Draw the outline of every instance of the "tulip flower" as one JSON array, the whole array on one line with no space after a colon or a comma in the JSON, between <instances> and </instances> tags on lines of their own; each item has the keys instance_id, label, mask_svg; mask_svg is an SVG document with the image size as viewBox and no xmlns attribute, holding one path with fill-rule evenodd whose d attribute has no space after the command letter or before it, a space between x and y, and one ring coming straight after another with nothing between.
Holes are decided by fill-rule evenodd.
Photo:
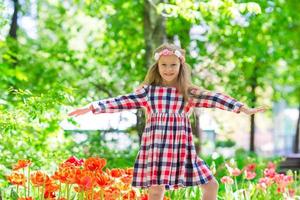
<instances>
[{"instance_id":1,"label":"tulip flower","mask_svg":"<svg viewBox=\"0 0 300 200\"><path fill-rule=\"evenodd\" d=\"M221 178L221 182L227 184L233 184L234 182L232 178L228 176L225 176Z\"/></svg>"},{"instance_id":2,"label":"tulip flower","mask_svg":"<svg viewBox=\"0 0 300 200\"><path fill-rule=\"evenodd\" d=\"M17 164L13 165L12 169L15 171L21 169L25 168L31 164L31 161L29 160L18 160Z\"/></svg>"}]
</instances>

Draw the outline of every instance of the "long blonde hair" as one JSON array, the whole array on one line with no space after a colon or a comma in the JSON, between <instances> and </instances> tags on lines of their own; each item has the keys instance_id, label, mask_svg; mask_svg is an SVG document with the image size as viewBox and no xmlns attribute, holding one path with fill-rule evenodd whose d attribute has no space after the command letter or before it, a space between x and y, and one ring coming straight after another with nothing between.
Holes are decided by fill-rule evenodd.
<instances>
[{"instance_id":1,"label":"long blonde hair","mask_svg":"<svg viewBox=\"0 0 300 200\"><path fill-rule=\"evenodd\" d=\"M184 63L181 62L180 66L179 75L178 73L177 83L179 91L183 96L185 102L188 102L190 94L190 90L194 88L201 89L196 86L193 85L191 81L191 73L189 63L188 65L185 61ZM149 69L145 77L145 79L140 86L145 85L162 85L163 80L159 72L158 65L158 61L156 61ZM174 44L164 43L156 49L155 50L153 54L158 53L164 50L165 49L167 49L174 52L176 50L180 51L184 58L185 56L186 51L175 45Z\"/></svg>"}]
</instances>

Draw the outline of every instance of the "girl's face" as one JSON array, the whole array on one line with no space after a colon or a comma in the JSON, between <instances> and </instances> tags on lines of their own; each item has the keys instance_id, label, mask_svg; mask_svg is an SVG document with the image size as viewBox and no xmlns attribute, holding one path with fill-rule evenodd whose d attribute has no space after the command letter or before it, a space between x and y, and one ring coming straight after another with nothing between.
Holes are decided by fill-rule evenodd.
<instances>
[{"instance_id":1,"label":"girl's face","mask_svg":"<svg viewBox=\"0 0 300 200\"><path fill-rule=\"evenodd\" d=\"M163 84L171 86L175 86L177 82L177 78L180 70L180 60L177 56L173 55L163 55L159 58L158 62L158 66L159 72L163 80Z\"/></svg>"}]
</instances>

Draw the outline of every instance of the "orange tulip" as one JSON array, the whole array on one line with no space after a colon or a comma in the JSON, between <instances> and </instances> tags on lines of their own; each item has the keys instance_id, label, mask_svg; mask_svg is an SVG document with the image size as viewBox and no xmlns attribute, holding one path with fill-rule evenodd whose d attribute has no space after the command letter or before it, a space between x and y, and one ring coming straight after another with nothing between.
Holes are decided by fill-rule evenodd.
<instances>
[{"instance_id":1,"label":"orange tulip","mask_svg":"<svg viewBox=\"0 0 300 200\"><path fill-rule=\"evenodd\" d=\"M54 182L54 181L50 179L47 183L45 187L45 190L50 193L51 192L55 192L59 190L59 185Z\"/></svg>"},{"instance_id":2,"label":"orange tulip","mask_svg":"<svg viewBox=\"0 0 300 200\"><path fill-rule=\"evenodd\" d=\"M133 167L129 167L131 168L126 168L125 171L126 174L132 176L134 171Z\"/></svg>"},{"instance_id":3,"label":"orange tulip","mask_svg":"<svg viewBox=\"0 0 300 200\"><path fill-rule=\"evenodd\" d=\"M18 200L33 200L33 198L31 197L19 197Z\"/></svg>"},{"instance_id":4,"label":"orange tulip","mask_svg":"<svg viewBox=\"0 0 300 200\"><path fill-rule=\"evenodd\" d=\"M136 199L137 197L137 195L135 191L131 189L131 190L123 195L123 198L124 200L129 199Z\"/></svg>"},{"instance_id":5,"label":"orange tulip","mask_svg":"<svg viewBox=\"0 0 300 200\"><path fill-rule=\"evenodd\" d=\"M107 189L104 191L104 199L107 200L115 200L120 196L121 192L118 188L114 187L111 187Z\"/></svg>"},{"instance_id":6,"label":"orange tulip","mask_svg":"<svg viewBox=\"0 0 300 200\"><path fill-rule=\"evenodd\" d=\"M101 172L103 173L97 173L95 177L97 184L101 187L103 187L111 185L113 182L113 181L110 177L110 176L105 173Z\"/></svg>"},{"instance_id":7,"label":"orange tulip","mask_svg":"<svg viewBox=\"0 0 300 200\"><path fill-rule=\"evenodd\" d=\"M26 176L25 178L24 174L22 174L14 172L15 173L10 174L12 175L7 176L8 181L12 184L15 185L21 186L25 186L26 180Z\"/></svg>"},{"instance_id":8,"label":"orange tulip","mask_svg":"<svg viewBox=\"0 0 300 200\"><path fill-rule=\"evenodd\" d=\"M127 176L122 177L121 180L123 183L127 184L131 184L133 177L131 176L125 175Z\"/></svg>"},{"instance_id":9,"label":"orange tulip","mask_svg":"<svg viewBox=\"0 0 300 200\"><path fill-rule=\"evenodd\" d=\"M54 175L50 176L55 180L57 180L61 182L61 183L65 183L67 182L67 178L69 174L68 171L64 170L59 170L61 171L56 171L55 170Z\"/></svg>"},{"instance_id":10,"label":"orange tulip","mask_svg":"<svg viewBox=\"0 0 300 200\"><path fill-rule=\"evenodd\" d=\"M20 169L25 168L31 164L31 161L29 160L18 160L18 163L14 165L13 165L12 169L15 171Z\"/></svg>"},{"instance_id":11,"label":"orange tulip","mask_svg":"<svg viewBox=\"0 0 300 200\"><path fill-rule=\"evenodd\" d=\"M84 163L84 169L92 171L96 171L99 170L101 171L106 164L106 160L101 158L95 157L90 157L92 158L88 158Z\"/></svg>"},{"instance_id":12,"label":"orange tulip","mask_svg":"<svg viewBox=\"0 0 300 200\"><path fill-rule=\"evenodd\" d=\"M36 187L42 186L47 184L49 180L50 180L48 175L40 171L38 171L33 173L32 173L30 177L32 184Z\"/></svg>"},{"instance_id":13,"label":"orange tulip","mask_svg":"<svg viewBox=\"0 0 300 200\"><path fill-rule=\"evenodd\" d=\"M115 178L118 178L124 175L125 173L124 169L117 168L113 168L115 169L108 170L110 175L111 176Z\"/></svg>"},{"instance_id":14,"label":"orange tulip","mask_svg":"<svg viewBox=\"0 0 300 200\"><path fill-rule=\"evenodd\" d=\"M87 191L92 189L94 185L95 181L93 177L86 175L82 175L84 176L78 177L77 181L76 179L76 183L78 186L78 191Z\"/></svg>"},{"instance_id":15,"label":"orange tulip","mask_svg":"<svg viewBox=\"0 0 300 200\"><path fill-rule=\"evenodd\" d=\"M70 167L65 165L61 165L59 168L59 170L54 172L54 175L51 177L55 180L57 180L61 182L62 183L72 184L76 183L76 178L81 176L82 172L82 170L73 166Z\"/></svg>"}]
</instances>

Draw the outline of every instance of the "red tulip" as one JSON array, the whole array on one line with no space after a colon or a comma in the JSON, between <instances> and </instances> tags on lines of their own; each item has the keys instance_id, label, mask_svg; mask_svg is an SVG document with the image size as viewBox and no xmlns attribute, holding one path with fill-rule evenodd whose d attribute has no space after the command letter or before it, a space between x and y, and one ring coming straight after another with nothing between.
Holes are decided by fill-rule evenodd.
<instances>
[{"instance_id":1,"label":"red tulip","mask_svg":"<svg viewBox=\"0 0 300 200\"><path fill-rule=\"evenodd\" d=\"M83 159L80 159L80 160L74 156L72 156L63 163L70 163L75 165L76 166L82 166L84 162Z\"/></svg>"},{"instance_id":2,"label":"red tulip","mask_svg":"<svg viewBox=\"0 0 300 200\"><path fill-rule=\"evenodd\" d=\"M254 163L250 163L252 164L248 164L245 168L247 168L244 170L249 171L254 171L256 167L256 164Z\"/></svg>"}]
</instances>

